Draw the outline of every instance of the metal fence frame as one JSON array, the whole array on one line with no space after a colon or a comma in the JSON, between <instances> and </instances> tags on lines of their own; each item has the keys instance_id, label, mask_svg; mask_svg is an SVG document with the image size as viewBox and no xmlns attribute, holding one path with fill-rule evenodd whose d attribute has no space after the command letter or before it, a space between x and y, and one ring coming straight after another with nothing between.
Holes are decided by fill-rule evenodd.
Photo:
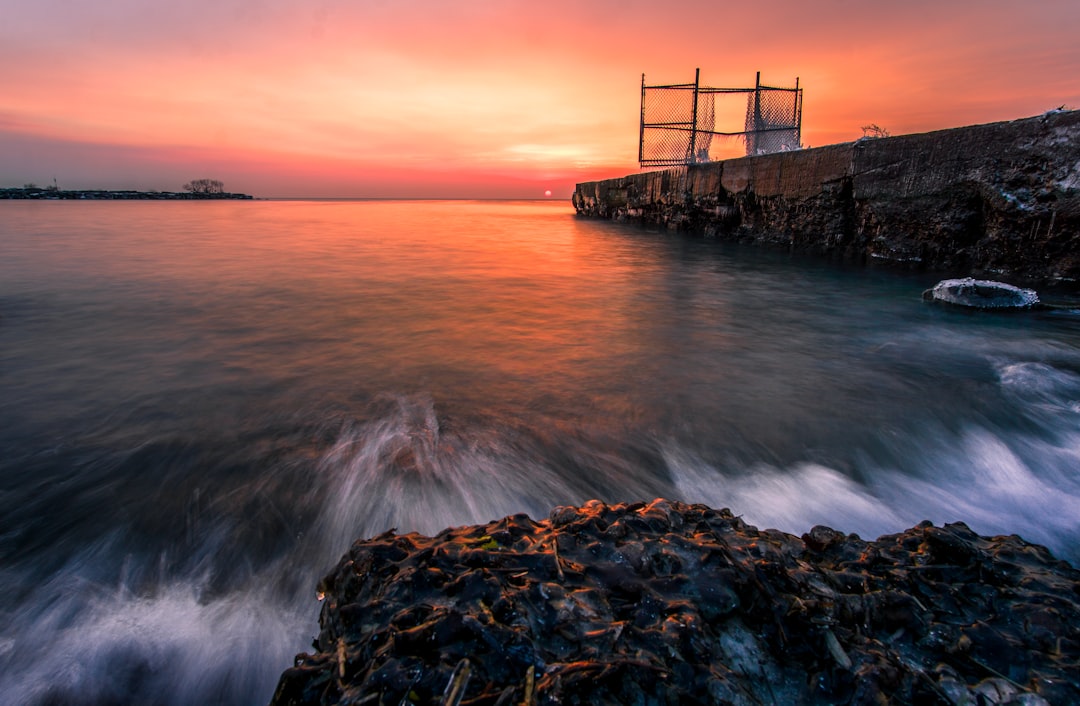
<instances>
[{"instance_id":1,"label":"metal fence frame","mask_svg":"<svg viewBox=\"0 0 1080 706\"><path fill-rule=\"evenodd\" d=\"M653 166L677 166L710 161L707 153L713 136L736 137L745 140L747 155L761 154L787 149L797 149L801 146L802 92L797 76L794 88L779 87L762 85L758 71L754 88L719 88L700 85L700 69L696 69L694 83L646 86L644 73L641 85L641 110L639 140L639 163L642 168ZM707 125L703 125L699 115L700 97L712 94L747 94L748 100L746 119L743 130L728 132L715 130L710 116ZM649 122L646 113L646 96L649 89L684 91L692 91L692 110L688 120ZM687 133L685 154L680 157L674 156L645 158L647 130L661 130ZM790 123L777 123L763 114L762 96L771 92L790 93L793 107ZM793 147L777 133L788 132L794 139ZM772 144L778 139L781 145Z\"/></svg>"}]
</instances>

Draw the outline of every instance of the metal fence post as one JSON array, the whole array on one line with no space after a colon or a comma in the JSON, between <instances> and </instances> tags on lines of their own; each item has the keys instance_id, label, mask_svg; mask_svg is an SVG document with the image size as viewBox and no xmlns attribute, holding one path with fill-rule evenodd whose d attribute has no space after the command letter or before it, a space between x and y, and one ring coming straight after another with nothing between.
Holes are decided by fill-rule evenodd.
<instances>
[{"instance_id":1,"label":"metal fence post","mask_svg":"<svg viewBox=\"0 0 1080 706\"><path fill-rule=\"evenodd\" d=\"M644 161L644 149L645 127L645 98L646 92L645 79L645 75L643 72L641 83L641 112L640 121L639 144L639 164Z\"/></svg>"},{"instance_id":2,"label":"metal fence post","mask_svg":"<svg viewBox=\"0 0 1080 706\"><path fill-rule=\"evenodd\" d=\"M794 101L795 105L793 121L795 128L795 137L796 135L795 149L801 149L801 123L802 101L802 94L799 85L799 77L796 77L795 86L795 97Z\"/></svg>"},{"instance_id":3,"label":"metal fence post","mask_svg":"<svg viewBox=\"0 0 1080 706\"><path fill-rule=\"evenodd\" d=\"M696 149L697 127L700 69L698 67L695 72L695 78L693 94L693 103L690 142L688 148L688 153L686 163L691 164L696 163L697 159Z\"/></svg>"},{"instance_id":4,"label":"metal fence post","mask_svg":"<svg viewBox=\"0 0 1080 706\"><path fill-rule=\"evenodd\" d=\"M748 150L748 154L757 154L759 147L759 139L762 126L760 96L760 70L756 74L754 94L753 125L752 140L753 146L751 150Z\"/></svg>"}]
</instances>

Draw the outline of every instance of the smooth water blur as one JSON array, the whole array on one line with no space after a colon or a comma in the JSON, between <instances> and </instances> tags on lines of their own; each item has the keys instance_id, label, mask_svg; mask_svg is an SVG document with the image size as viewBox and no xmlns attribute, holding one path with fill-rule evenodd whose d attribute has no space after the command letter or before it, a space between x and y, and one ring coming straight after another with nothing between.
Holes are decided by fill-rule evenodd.
<instances>
[{"instance_id":1,"label":"smooth water blur","mask_svg":"<svg viewBox=\"0 0 1080 706\"><path fill-rule=\"evenodd\" d=\"M779 254L576 218L567 204L544 202L0 202L0 594L0 698L16 703L266 703L280 673L317 632L316 583L354 540L390 529L427 532L525 511L540 519L557 504L666 497L730 508L751 523L801 534L818 522L871 537L918 523L964 520L982 534L1018 532L1076 563L1080 557L1080 315L1069 311L1000 315L947 310L921 302L920 293L937 279L831 265Z\"/></svg>"}]
</instances>

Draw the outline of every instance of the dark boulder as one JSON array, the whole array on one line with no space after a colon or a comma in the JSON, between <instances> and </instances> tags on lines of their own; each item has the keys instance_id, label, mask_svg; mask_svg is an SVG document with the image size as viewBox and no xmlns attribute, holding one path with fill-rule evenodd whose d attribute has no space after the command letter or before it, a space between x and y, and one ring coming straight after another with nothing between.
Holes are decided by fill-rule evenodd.
<instances>
[{"instance_id":1,"label":"dark boulder","mask_svg":"<svg viewBox=\"0 0 1080 706\"><path fill-rule=\"evenodd\" d=\"M1080 703L1080 571L1015 536L981 537L960 523L937 527L929 523L870 542L820 526L800 538L773 530L759 531L725 510L658 500L647 503L555 508L549 520L535 522L522 514L484 525L447 529L435 537L388 534L356 543L319 587L324 599L314 654L301 654L281 678L272 704L696 704L1051 704Z\"/></svg>"}]
</instances>

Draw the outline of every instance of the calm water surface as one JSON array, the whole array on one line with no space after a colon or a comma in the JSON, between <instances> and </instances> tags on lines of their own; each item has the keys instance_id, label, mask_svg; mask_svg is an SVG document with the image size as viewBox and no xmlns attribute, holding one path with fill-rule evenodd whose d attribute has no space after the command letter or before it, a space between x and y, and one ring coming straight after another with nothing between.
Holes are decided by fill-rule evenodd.
<instances>
[{"instance_id":1,"label":"calm water surface","mask_svg":"<svg viewBox=\"0 0 1080 706\"><path fill-rule=\"evenodd\" d=\"M919 294L937 279L851 268L577 218L565 203L535 202L0 202L0 605L0 699L15 703L266 703L280 673L317 633L316 583L354 539L388 530L429 532L524 511L540 519L557 504L666 497L730 508L748 521L800 534L818 522L873 538L917 523L964 520L982 534L1017 533L1076 563L1080 556L1080 314L1067 311L1005 315L972 314L925 305Z\"/></svg>"}]
</instances>

